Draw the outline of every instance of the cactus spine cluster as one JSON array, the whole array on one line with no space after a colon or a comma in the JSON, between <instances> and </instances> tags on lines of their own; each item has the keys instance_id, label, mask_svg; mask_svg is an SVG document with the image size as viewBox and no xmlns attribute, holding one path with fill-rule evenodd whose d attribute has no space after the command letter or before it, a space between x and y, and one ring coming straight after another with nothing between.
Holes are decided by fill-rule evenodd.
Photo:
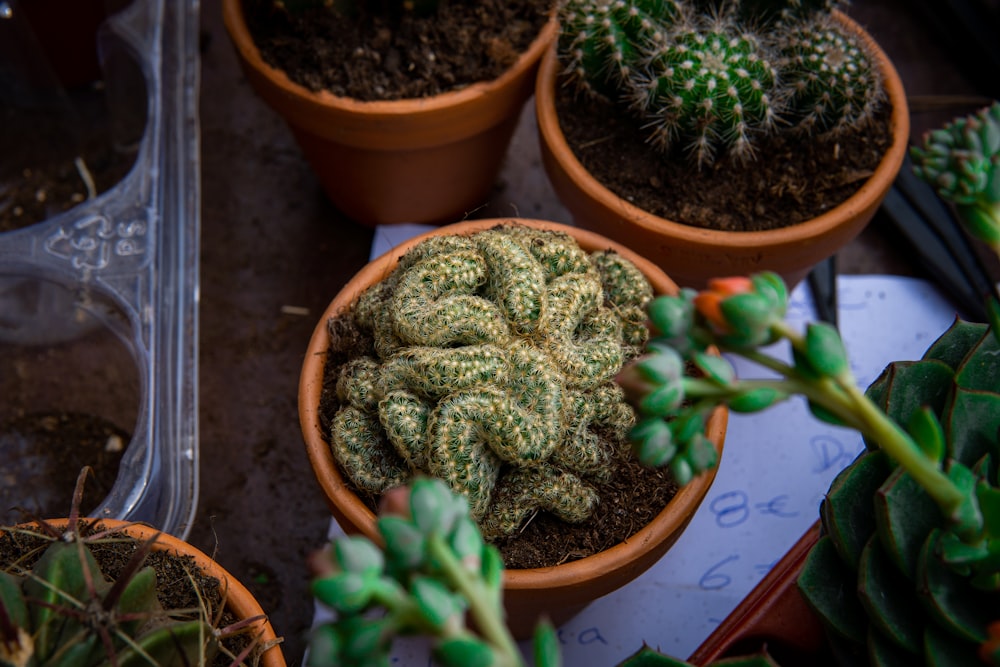
<instances>
[{"instance_id":1,"label":"cactus spine cluster","mask_svg":"<svg viewBox=\"0 0 1000 667\"><path fill-rule=\"evenodd\" d=\"M759 138L779 132L796 131L819 135L865 126L884 99L881 76L867 41L830 18L835 3L829 0L562 0L559 57L579 91L602 95L624 107L648 132L649 143L664 152L682 149L700 166L710 165L721 153L745 162L753 158Z\"/></svg>"},{"instance_id":2,"label":"cactus spine cluster","mask_svg":"<svg viewBox=\"0 0 1000 667\"><path fill-rule=\"evenodd\" d=\"M377 494L404 483L420 472L442 479L468 499L473 515L490 537L513 532L528 514L540 508L573 523L588 519L598 498L588 479L600 479L614 453L601 433L622 444L635 416L613 379L625 362L638 355L647 338L644 307L652 298L652 289L636 266L612 252L585 253L568 234L506 225L473 234L430 237L402 257L395 271L361 295L351 310L358 328L372 337L372 353L341 365L335 386L340 407L331 421L330 439L335 460L358 488Z\"/></svg>"}]
</instances>

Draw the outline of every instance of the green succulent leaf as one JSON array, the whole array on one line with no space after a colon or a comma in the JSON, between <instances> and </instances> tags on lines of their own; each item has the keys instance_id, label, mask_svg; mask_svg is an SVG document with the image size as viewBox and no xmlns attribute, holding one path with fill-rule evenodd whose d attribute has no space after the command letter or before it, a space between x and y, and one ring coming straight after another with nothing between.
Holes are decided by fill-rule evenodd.
<instances>
[{"instance_id":1,"label":"green succulent leaf","mask_svg":"<svg viewBox=\"0 0 1000 667\"><path fill-rule=\"evenodd\" d=\"M661 419L652 417L640 420L632 429L629 436L635 453L640 462L649 467L661 467L669 463L677 453L677 449L671 428Z\"/></svg>"},{"instance_id":2,"label":"green succulent leaf","mask_svg":"<svg viewBox=\"0 0 1000 667\"><path fill-rule=\"evenodd\" d=\"M654 417L667 417L674 413L681 404L684 398L683 387L678 383L657 387L641 398L637 407L640 413L646 415Z\"/></svg>"},{"instance_id":3,"label":"green succulent leaf","mask_svg":"<svg viewBox=\"0 0 1000 667\"><path fill-rule=\"evenodd\" d=\"M386 618L369 618L358 616L347 616L336 622L340 636L343 642L342 649L342 655L346 664L368 664L384 656L387 657L392 631L390 623Z\"/></svg>"},{"instance_id":4,"label":"green succulent leaf","mask_svg":"<svg viewBox=\"0 0 1000 667\"><path fill-rule=\"evenodd\" d=\"M863 550L876 527L872 504L875 494L890 472L887 457L881 452L865 452L836 476L821 507L823 523L830 540L846 567L856 569Z\"/></svg>"},{"instance_id":5,"label":"green succulent leaf","mask_svg":"<svg viewBox=\"0 0 1000 667\"><path fill-rule=\"evenodd\" d=\"M492 590L499 591L502 583L503 565L503 561L497 548L492 545L486 544L482 556L481 574L486 585Z\"/></svg>"},{"instance_id":6,"label":"green succulent leaf","mask_svg":"<svg viewBox=\"0 0 1000 667\"><path fill-rule=\"evenodd\" d=\"M915 576L920 553L930 532L941 525L942 518L938 506L920 485L902 468L896 468L874 496L876 530L888 555L902 572L911 579Z\"/></svg>"},{"instance_id":7,"label":"green succulent leaf","mask_svg":"<svg viewBox=\"0 0 1000 667\"><path fill-rule=\"evenodd\" d=\"M708 437L703 434L698 434L688 441L686 448L686 457L695 472L699 474L713 468L717 464L718 458L718 454L713 443Z\"/></svg>"},{"instance_id":8,"label":"green succulent leaf","mask_svg":"<svg viewBox=\"0 0 1000 667\"><path fill-rule=\"evenodd\" d=\"M670 462L669 467L670 471L678 485L683 486L687 484L694 478L695 472L694 468L688 460L682 456L677 456Z\"/></svg>"},{"instance_id":9,"label":"green succulent leaf","mask_svg":"<svg viewBox=\"0 0 1000 667\"><path fill-rule=\"evenodd\" d=\"M984 536L995 539L1000 538L1000 488L991 485L984 480L980 480L976 487L976 494L978 503L983 516Z\"/></svg>"},{"instance_id":10,"label":"green succulent leaf","mask_svg":"<svg viewBox=\"0 0 1000 667\"><path fill-rule=\"evenodd\" d=\"M927 350L923 356L923 360L937 360L944 363L953 370L957 370L970 351L975 347L987 332L987 325L980 323L973 323L956 319L951 325Z\"/></svg>"},{"instance_id":11,"label":"green succulent leaf","mask_svg":"<svg viewBox=\"0 0 1000 667\"><path fill-rule=\"evenodd\" d=\"M963 494L964 502L955 510L950 518L953 523L953 528L959 535L974 538L982 534L983 526L983 517L978 505L975 492L977 480L974 474L969 468L957 461L952 461L947 472L948 477Z\"/></svg>"},{"instance_id":12,"label":"green succulent leaf","mask_svg":"<svg viewBox=\"0 0 1000 667\"><path fill-rule=\"evenodd\" d=\"M907 430L921 450L931 461L940 464L944 459L947 452L944 431L937 417L929 407L922 407L915 412L907 425Z\"/></svg>"},{"instance_id":13,"label":"green succulent leaf","mask_svg":"<svg viewBox=\"0 0 1000 667\"><path fill-rule=\"evenodd\" d=\"M25 627L28 623L28 612L21 588L21 578L4 571L0 571L0 603L9 620L14 626Z\"/></svg>"},{"instance_id":14,"label":"green succulent leaf","mask_svg":"<svg viewBox=\"0 0 1000 667\"><path fill-rule=\"evenodd\" d=\"M774 306L768 298L752 292L727 297L720 303L720 310L735 335L726 338L732 338L737 345L741 344L754 345L761 344L767 340L770 324L775 316Z\"/></svg>"},{"instance_id":15,"label":"green succulent leaf","mask_svg":"<svg viewBox=\"0 0 1000 667\"><path fill-rule=\"evenodd\" d=\"M932 359L913 362L895 362L889 365L866 391L866 395L892 419L900 424L908 424L915 412L927 406L939 415L946 404L954 373L953 369L943 361ZM877 447L877 443L866 442L869 448Z\"/></svg>"},{"instance_id":16,"label":"green succulent leaf","mask_svg":"<svg viewBox=\"0 0 1000 667\"><path fill-rule=\"evenodd\" d=\"M923 617L911 583L894 565L882 548L877 536L873 535L862 552L858 572L858 597L868 613L868 617L878 632L890 640L892 644L911 654L910 661L920 652L923 630Z\"/></svg>"},{"instance_id":17,"label":"green succulent leaf","mask_svg":"<svg viewBox=\"0 0 1000 667\"><path fill-rule=\"evenodd\" d=\"M379 574L383 570L385 562L382 551L369 540L361 536L347 536L334 541L332 545L332 552L334 561L343 571L363 575Z\"/></svg>"},{"instance_id":18,"label":"green succulent leaf","mask_svg":"<svg viewBox=\"0 0 1000 667\"><path fill-rule=\"evenodd\" d=\"M343 613L357 613L365 609L371 600L373 592L372 582L363 574L354 572L342 572L337 574L316 579L311 583L311 592L316 599L326 605Z\"/></svg>"},{"instance_id":19,"label":"green succulent leaf","mask_svg":"<svg viewBox=\"0 0 1000 667\"><path fill-rule=\"evenodd\" d=\"M694 362L698 369L705 374L708 379L721 386L728 386L734 381L736 376L735 371L731 363L723 357L716 355L712 355L705 353L699 353L694 356Z\"/></svg>"},{"instance_id":20,"label":"green succulent leaf","mask_svg":"<svg viewBox=\"0 0 1000 667\"><path fill-rule=\"evenodd\" d=\"M962 667L968 665L983 665L977 658L978 647L975 643L961 640L937 624L929 623L925 626L924 647L925 664L929 667Z\"/></svg>"},{"instance_id":21,"label":"green succulent leaf","mask_svg":"<svg viewBox=\"0 0 1000 667\"><path fill-rule=\"evenodd\" d=\"M532 644L534 663L535 667L561 667L562 662L559 641L555 628L548 618L543 618L536 626Z\"/></svg>"},{"instance_id":22,"label":"green succulent leaf","mask_svg":"<svg viewBox=\"0 0 1000 667\"><path fill-rule=\"evenodd\" d=\"M758 387L738 394L729 400L728 405L733 412L744 413L750 413L762 411L788 398L788 394L771 387Z\"/></svg>"},{"instance_id":23,"label":"green succulent leaf","mask_svg":"<svg viewBox=\"0 0 1000 667\"><path fill-rule=\"evenodd\" d=\"M480 571L484 545L482 534L477 524L469 516L461 516L456 521L448 541L450 548L462 564L471 571Z\"/></svg>"},{"instance_id":24,"label":"green succulent leaf","mask_svg":"<svg viewBox=\"0 0 1000 667\"><path fill-rule=\"evenodd\" d=\"M406 570L417 569L426 557L426 543L423 533L409 520L399 516L387 515L379 517L377 523L379 531L385 544L385 555L390 567Z\"/></svg>"},{"instance_id":25,"label":"green succulent leaf","mask_svg":"<svg viewBox=\"0 0 1000 667\"><path fill-rule=\"evenodd\" d=\"M910 667L919 661L919 654L909 652L897 645L888 637L879 632L874 626L870 626L867 644L868 652L868 664L872 667Z\"/></svg>"},{"instance_id":26,"label":"green succulent leaf","mask_svg":"<svg viewBox=\"0 0 1000 667\"><path fill-rule=\"evenodd\" d=\"M975 589L966 578L944 563L938 555L942 531L936 530L929 535L921 552L915 582L922 599L923 607L932 618L950 632L968 641L980 643L986 639L986 628L996 615L995 603L991 595Z\"/></svg>"},{"instance_id":27,"label":"green succulent leaf","mask_svg":"<svg viewBox=\"0 0 1000 667\"><path fill-rule=\"evenodd\" d=\"M413 482L410 498L411 514L415 523L425 535L433 533L444 535L450 531L456 516L450 498L450 494L446 486L440 480L428 478L421 478Z\"/></svg>"},{"instance_id":28,"label":"green succulent leaf","mask_svg":"<svg viewBox=\"0 0 1000 667\"><path fill-rule=\"evenodd\" d=\"M647 311L650 321L656 333L670 339L684 335L691 326L694 320L694 310L690 299L683 296L658 296L648 304Z\"/></svg>"},{"instance_id":29,"label":"green succulent leaf","mask_svg":"<svg viewBox=\"0 0 1000 667\"><path fill-rule=\"evenodd\" d=\"M813 401L808 401L808 407L812 415L822 422L839 426L844 426L843 420L837 415L822 405Z\"/></svg>"},{"instance_id":30,"label":"green succulent leaf","mask_svg":"<svg viewBox=\"0 0 1000 667\"><path fill-rule=\"evenodd\" d=\"M441 582L429 577L415 577L411 585L411 592L414 600L423 617L435 630L440 631L454 618L464 612L465 606L461 601L463 599L455 595Z\"/></svg>"},{"instance_id":31,"label":"green succulent leaf","mask_svg":"<svg viewBox=\"0 0 1000 667\"><path fill-rule=\"evenodd\" d=\"M647 355L637 362L635 366L645 380L658 384L672 384L682 377L684 372L684 361L673 348L663 348Z\"/></svg>"},{"instance_id":32,"label":"green succulent leaf","mask_svg":"<svg viewBox=\"0 0 1000 667\"><path fill-rule=\"evenodd\" d=\"M462 636L442 640L433 647L434 658L444 667L489 667L493 664L494 654L492 648L486 643L474 637Z\"/></svg>"},{"instance_id":33,"label":"green succulent leaf","mask_svg":"<svg viewBox=\"0 0 1000 667\"><path fill-rule=\"evenodd\" d=\"M867 632L864 610L855 594L856 580L855 573L845 565L829 537L821 536L810 552L797 581L799 589L808 605L822 618L824 625L838 636L856 645L865 645Z\"/></svg>"},{"instance_id":34,"label":"green succulent leaf","mask_svg":"<svg viewBox=\"0 0 1000 667\"><path fill-rule=\"evenodd\" d=\"M334 624L322 624L313 629L309 638L309 658L307 663L308 667L325 667L341 663L341 654L343 646L343 642Z\"/></svg>"},{"instance_id":35,"label":"green succulent leaf","mask_svg":"<svg viewBox=\"0 0 1000 667\"><path fill-rule=\"evenodd\" d=\"M836 328L826 322L815 322L808 325L806 329L805 340L805 355L812 367L821 375L832 377L837 377L850 372L845 346Z\"/></svg>"}]
</instances>

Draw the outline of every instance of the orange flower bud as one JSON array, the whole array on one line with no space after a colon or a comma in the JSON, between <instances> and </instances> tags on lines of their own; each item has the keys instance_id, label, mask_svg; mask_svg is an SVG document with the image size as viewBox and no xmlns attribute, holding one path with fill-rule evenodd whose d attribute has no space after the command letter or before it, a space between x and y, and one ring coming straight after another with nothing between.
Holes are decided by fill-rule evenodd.
<instances>
[{"instance_id":1,"label":"orange flower bud","mask_svg":"<svg viewBox=\"0 0 1000 667\"><path fill-rule=\"evenodd\" d=\"M729 332L730 328L721 311L721 303L728 297L739 294L754 292L754 285L750 278L745 276L733 276L731 277L713 278L708 283L708 288L694 297L693 302L695 309L722 333Z\"/></svg>"}]
</instances>

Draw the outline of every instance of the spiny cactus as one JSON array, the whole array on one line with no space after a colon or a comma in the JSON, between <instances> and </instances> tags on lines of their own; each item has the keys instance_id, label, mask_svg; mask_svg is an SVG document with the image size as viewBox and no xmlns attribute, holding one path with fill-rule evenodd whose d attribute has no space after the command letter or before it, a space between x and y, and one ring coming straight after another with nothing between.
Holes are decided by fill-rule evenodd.
<instances>
[{"instance_id":1,"label":"spiny cactus","mask_svg":"<svg viewBox=\"0 0 1000 667\"><path fill-rule=\"evenodd\" d=\"M696 25L677 28L668 44L650 53L645 73L633 76L634 104L642 115L650 119L652 144L665 151L679 142L698 165L711 164L717 150L725 151L739 159L750 159L754 151L753 134L772 132L775 125L778 75L755 35L726 20L718 19L706 26Z\"/></svg>"},{"instance_id":2,"label":"spiny cactus","mask_svg":"<svg viewBox=\"0 0 1000 667\"><path fill-rule=\"evenodd\" d=\"M680 146L699 166L711 165L720 154L743 160L753 159L759 138L790 130L820 134L865 126L884 99L882 79L867 41L841 27L830 18L836 0L664 0L660 1L564 0L560 7L559 58L570 81L580 90L604 95L649 132L648 142L665 154Z\"/></svg>"},{"instance_id":3,"label":"spiny cactus","mask_svg":"<svg viewBox=\"0 0 1000 667\"><path fill-rule=\"evenodd\" d=\"M220 641L223 636L252 629L253 618L227 629L217 629L206 605L188 609L164 609L157 596L157 574L152 566L144 565L157 537L139 543L114 580L105 575L93 551L104 543L123 539L116 531L95 529L77 515L88 468L80 473L71 512L65 528L61 529L39 518L32 524L2 527L18 544L37 545L0 571L0 665L11 667L74 665L82 667L124 667L152 665L206 665L221 651L228 653ZM240 656L229 655L237 665L247 658L253 645L253 641Z\"/></svg>"},{"instance_id":4,"label":"spiny cactus","mask_svg":"<svg viewBox=\"0 0 1000 667\"><path fill-rule=\"evenodd\" d=\"M783 75L790 90L789 112L799 130L818 133L841 131L853 127L862 127L871 121L883 101L884 91L878 84L878 71L870 55L856 37L846 32L842 26L825 16L814 21L795 24L788 30L789 36L780 47Z\"/></svg>"},{"instance_id":5,"label":"spiny cactus","mask_svg":"<svg viewBox=\"0 0 1000 667\"><path fill-rule=\"evenodd\" d=\"M353 360L340 367L335 385L340 406L331 423L332 453L344 472L360 489L378 494L423 472L440 478L466 497L477 520L491 519L483 528L491 536L513 533L528 513L541 507L572 523L587 519L598 499L587 479L600 479L613 452L605 438L617 435L621 444L635 417L613 379L624 362L638 354L646 340L644 307L652 297L651 286L634 264L611 252L586 253L566 234L507 225L469 235L432 237L403 256L396 270L360 296L352 310L357 326L372 337L375 355Z\"/></svg>"}]
</instances>

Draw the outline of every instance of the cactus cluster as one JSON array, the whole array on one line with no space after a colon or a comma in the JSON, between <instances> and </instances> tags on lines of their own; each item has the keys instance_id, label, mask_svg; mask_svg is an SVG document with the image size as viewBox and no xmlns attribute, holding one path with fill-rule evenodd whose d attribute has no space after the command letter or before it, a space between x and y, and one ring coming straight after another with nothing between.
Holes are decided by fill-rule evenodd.
<instances>
[{"instance_id":1,"label":"cactus cluster","mask_svg":"<svg viewBox=\"0 0 1000 667\"><path fill-rule=\"evenodd\" d=\"M337 409L329 433L334 459L359 489L379 494L423 472L444 480L466 498L488 536L511 534L531 512L542 508L571 523L587 519L598 499L590 480L606 476L615 441L622 444L635 416L613 378L625 362L638 355L647 338L644 307L653 297L649 283L635 265L612 252L585 253L569 235L510 224L473 234L430 237L402 257L395 271L360 296L350 311L358 328L372 339L371 352L340 365L336 379Z\"/></svg>"},{"instance_id":2,"label":"cactus cluster","mask_svg":"<svg viewBox=\"0 0 1000 667\"><path fill-rule=\"evenodd\" d=\"M665 152L681 149L700 166L711 164L721 153L743 161L752 159L759 139L781 131L795 131L817 135L861 127L870 122L884 98L882 79L868 42L830 17L836 3L828 0L565 0L560 5L559 57L566 73L581 92L603 95L621 106L648 130L648 143Z\"/></svg>"}]
</instances>

